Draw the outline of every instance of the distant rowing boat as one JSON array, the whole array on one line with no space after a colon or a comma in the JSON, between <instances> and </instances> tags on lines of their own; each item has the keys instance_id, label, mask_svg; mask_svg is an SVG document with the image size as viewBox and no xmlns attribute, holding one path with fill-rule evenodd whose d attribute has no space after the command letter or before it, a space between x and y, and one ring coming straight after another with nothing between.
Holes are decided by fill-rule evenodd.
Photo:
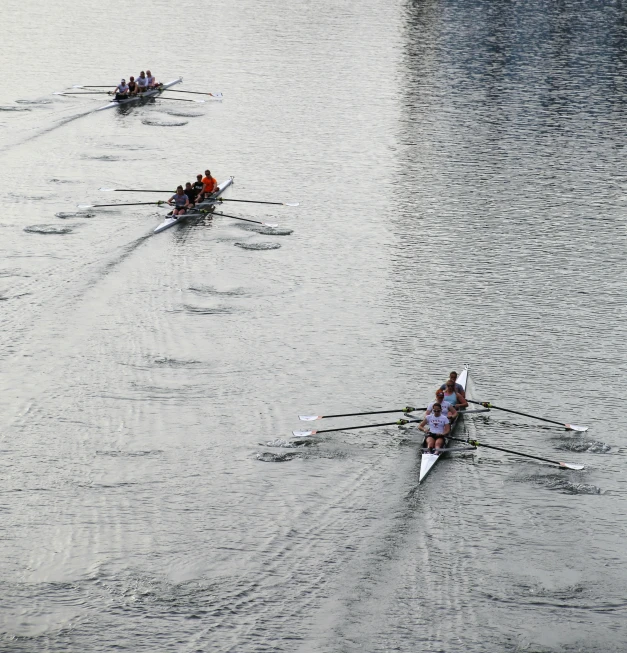
<instances>
[{"instance_id":1,"label":"distant rowing boat","mask_svg":"<svg viewBox=\"0 0 627 653\"><path fill-rule=\"evenodd\" d=\"M157 88L122 99L113 101L106 105L95 110L96 111L101 111L107 109L134 103L141 104L152 98L159 96L165 90L173 86L182 82L183 78L179 76L179 78L170 82L161 85Z\"/></svg>"},{"instance_id":2,"label":"distant rowing boat","mask_svg":"<svg viewBox=\"0 0 627 653\"><path fill-rule=\"evenodd\" d=\"M422 482L423 480L439 460L441 456L445 455L447 451L443 451L435 453L422 452L419 481ZM456 382L461 385L467 393L468 380L469 370L467 365L459 375ZM449 436L453 436L458 424L461 423L464 410L459 410L456 419L451 423ZM448 438L445 439L444 450L449 449L449 445L452 441ZM423 448L425 445L426 438L423 442Z\"/></svg>"},{"instance_id":3,"label":"distant rowing boat","mask_svg":"<svg viewBox=\"0 0 627 653\"><path fill-rule=\"evenodd\" d=\"M211 200L202 202L194 208L189 210L180 217L168 217L159 225L154 230L155 235L185 220L190 217L212 213L215 209L215 200L221 196L234 182L234 177L231 177L219 184L218 189L212 196Z\"/></svg>"}]
</instances>

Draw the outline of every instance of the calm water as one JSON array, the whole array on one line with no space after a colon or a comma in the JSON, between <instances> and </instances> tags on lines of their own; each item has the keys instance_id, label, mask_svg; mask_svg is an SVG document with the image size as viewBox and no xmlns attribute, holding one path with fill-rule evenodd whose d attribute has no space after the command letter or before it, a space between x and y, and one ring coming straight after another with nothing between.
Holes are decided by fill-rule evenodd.
<instances>
[{"instance_id":1,"label":"calm water","mask_svg":"<svg viewBox=\"0 0 627 653\"><path fill-rule=\"evenodd\" d=\"M624 651L627 638L625 427L620 390L627 383L625 165L627 9L621 2L482 1L240 2L210 7L194 0L172 3L83 5L8 0L0 8L4 29L0 123L4 213L0 223L0 495L0 651L197 651L551 653ZM296 445L289 437L300 413L344 413L424 404L449 370L471 364L471 397L591 427L581 435L496 411L466 420L464 433L489 443L587 466L576 473L487 450L446 460L418 487L419 445L415 432L394 427L329 433ZM229 198L301 202L300 208L228 203L228 214L281 224L275 231L223 217L189 223L152 237L164 209L142 205L80 212L77 204L156 201L166 195L101 193L99 187L167 189L208 168L221 180L236 176ZM184 75L184 90L223 91L224 102L159 101L142 107L93 113L108 97L51 95L75 84L113 84L148 65L162 82ZM394 420L386 415L317 422L321 429Z\"/></svg>"}]
</instances>

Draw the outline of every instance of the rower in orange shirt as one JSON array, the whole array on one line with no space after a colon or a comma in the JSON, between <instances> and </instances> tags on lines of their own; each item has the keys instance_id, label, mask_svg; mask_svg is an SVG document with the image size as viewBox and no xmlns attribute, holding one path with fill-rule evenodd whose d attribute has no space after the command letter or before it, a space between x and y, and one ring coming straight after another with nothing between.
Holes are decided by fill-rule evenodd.
<instances>
[{"instance_id":1,"label":"rower in orange shirt","mask_svg":"<svg viewBox=\"0 0 627 653\"><path fill-rule=\"evenodd\" d=\"M205 175L202 179L203 189L200 195L197 200L197 204L202 201L209 200L214 193L218 190L218 183L216 179L211 176L211 173L209 169L205 170Z\"/></svg>"}]
</instances>

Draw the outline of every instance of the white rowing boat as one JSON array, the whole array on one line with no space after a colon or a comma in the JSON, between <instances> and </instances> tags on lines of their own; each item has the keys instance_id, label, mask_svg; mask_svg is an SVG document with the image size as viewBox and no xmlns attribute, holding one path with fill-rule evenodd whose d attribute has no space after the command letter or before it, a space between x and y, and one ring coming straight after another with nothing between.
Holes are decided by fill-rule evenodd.
<instances>
[{"instance_id":1,"label":"white rowing boat","mask_svg":"<svg viewBox=\"0 0 627 653\"><path fill-rule=\"evenodd\" d=\"M433 468L439 460L441 456L446 455L447 451L436 451L435 453L423 452L421 458L419 482L421 482ZM464 389L467 393L469 370L467 365L459 375L457 381ZM458 416L451 425L450 431L450 435L453 435L459 423L461 423L464 411L458 411ZM448 449L452 441L447 438L444 445L444 450ZM425 447L426 442L423 440L423 447Z\"/></svg>"},{"instance_id":2,"label":"white rowing boat","mask_svg":"<svg viewBox=\"0 0 627 653\"><path fill-rule=\"evenodd\" d=\"M166 217L164 221L154 229L154 234L159 233L185 220L190 217L212 213L215 209L215 200L221 196L234 182L234 178L232 176L218 185L218 190L212 195L212 199L201 203L196 207L187 211L186 213L179 217Z\"/></svg>"},{"instance_id":3,"label":"white rowing boat","mask_svg":"<svg viewBox=\"0 0 627 653\"><path fill-rule=\"evenodd\" d=\"M100 111L133 103L141 103L158 96L166 89L182 82L183 78L179 76L179 78L170 82L161 85L157 88L146 91L130 97L118 100L115 100L106 105L95 110L96 111Z\"/></svg>"}]
</instances>

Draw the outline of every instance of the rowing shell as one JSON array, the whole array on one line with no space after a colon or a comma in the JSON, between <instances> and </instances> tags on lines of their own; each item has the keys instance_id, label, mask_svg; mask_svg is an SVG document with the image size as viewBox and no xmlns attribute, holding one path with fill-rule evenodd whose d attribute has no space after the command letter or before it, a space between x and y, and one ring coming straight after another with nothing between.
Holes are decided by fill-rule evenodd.
<instances>
[{"instance_id":1,"label":"rowing shell","mask_svg":"<svg viewBox=\"0 0 627 653\"><path fill-rule=\"evenodd\" d=\"M422 453L419 481L420 483L427 475L436 464L442 455L446 455L446 451L435 453L430 453L426 452ZM467 365L465 368L458 376L457 382L467 391L469 370ZM458 415L451 425L450 431L450 435L453 435L458 425L462 421L463 411L458 411ZM448 449L451 442L447 437L444 445L444 449ZM423 443L423 447L426 446L426 439Z\"/></svg>"},{"instance_id":2,"label":"rowing shell","mask_svg":"<svg viewBox=\"0 0 627 653\"><path fill-rule=\"evenodd\" d=\"M154 234L159 233L193 216L203 215L207 212L213 213L215 209L215 200L223 194L234 182L234 177L230 176L227 180L219 184L218 189L212 196L212 201L206 202L202 202L194 209L189 210L184 214L178 218L168 217L159 225L154 230ZM199 209L202 209L202 213Z\"/></svg>"},{"instance_id":3,"label":"rowing shell","mask_svg":"<svg viewBox=\"0 0 627 653\"><path fill-rule=\"evenodd\" d=\"M140 103L154 97L158 96L166 89L177 84L182 82L183 78L179 76L179 78L170 82L163 84L159 87L127 98L119 100L115 100L108 104L95 110L96 111L100 111L111 108L137 102Z\"/></svg>"}]
</instances>

